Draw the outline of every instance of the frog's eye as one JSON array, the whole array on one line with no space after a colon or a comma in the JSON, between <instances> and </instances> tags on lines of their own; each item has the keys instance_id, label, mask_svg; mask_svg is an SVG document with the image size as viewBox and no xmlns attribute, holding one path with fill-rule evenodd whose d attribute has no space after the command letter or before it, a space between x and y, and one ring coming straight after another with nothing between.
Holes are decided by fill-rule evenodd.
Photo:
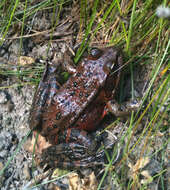
<instances>
[{"instance_id":1,"label":"frog's eye","mask_svg":"<svg viewBox=\"0 0 170 190\"><path fill-rule=\"evenodd\" d=\"M90 54L93 58L97 59L98 58L102 55L102 50L101 50L97 48L92 48L90 52Z\"/></svg>"}]
</instances>

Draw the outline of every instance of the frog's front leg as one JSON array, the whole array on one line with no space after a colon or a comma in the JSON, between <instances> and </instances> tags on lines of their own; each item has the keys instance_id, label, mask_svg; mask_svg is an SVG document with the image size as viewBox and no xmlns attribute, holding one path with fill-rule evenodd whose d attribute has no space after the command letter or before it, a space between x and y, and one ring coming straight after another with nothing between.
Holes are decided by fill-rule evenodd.
<instances>
[{"instance_id":1,"label":"frog's front leg","mask_svg":"<svg viewBox=\"0 0 170 190\"><path fill-rule=\"evenodd\" d=\"M41 131L42 119L42 115L45 110L46 112L47 107L51 104L52 99L57 92L60 87L60 85L57 80L57 73L58 65L47 63L46 66L45 70L43 74L42 79L39 84L35 94L34 97L32 105L32 110L31 108L29 123L30 121L30 128L34 130L38 130Z\"/></svg>"},{"instance_id":2,"label":"frog's front leg","mask_svg":"<svg viewBox=\"0 0 170 190\"><path fill-rule=\"evenodd\" d=\"M141 103L137 100L133 100L125 102L121 103L123 104L119 104L115 101L113 100L109 100L111 101L108 101L106 106L109 112L110 112L116 116L119 117L128 115L133 111L135 111L140 107Z\"/></svg>"},{"instance_id":3,"label":"frog's front leg","mask_svg":"<svg viewBox=\"0 0 170 190\"><path fill-rule=\"evenodd\" d=\"M60 87L59 80L59 78L57 74L59 66L61 65L63 68L65 70L71 74L75 73L76 72L76 68L74 68L73 62L71 58L71 56L67 50L64 54L62 58L62 59L55 58L53 59L53 63L47 63L43 74L42 79L39 84L33 99L32 107L29 121L30 123L30 127L31 129L41 131L43 113L46 111L51 104L53 100L53 98L57 93Z\"/></svg>"},{"instance_id":4,"label":"frog's front leg","mask_svg":"<svg viewBox=\"0 0 170 190\"><path fill-rule=\"evenodd\" d=\"M51 146L46 149L43 150L42 159L42 165L43 163L47 163L52 167L58 167L68 169L78 168L85 167L92 167L96 165L100 165L104 163L104 151L97 152L98 148L100 147L101 141L102 136L97 136L96 138L96 135L87 133L86 131L72 128L72 129L65 130L63 134L59 134L59 139L58 137L59 144Z\"/></svg>"}]
</instances>

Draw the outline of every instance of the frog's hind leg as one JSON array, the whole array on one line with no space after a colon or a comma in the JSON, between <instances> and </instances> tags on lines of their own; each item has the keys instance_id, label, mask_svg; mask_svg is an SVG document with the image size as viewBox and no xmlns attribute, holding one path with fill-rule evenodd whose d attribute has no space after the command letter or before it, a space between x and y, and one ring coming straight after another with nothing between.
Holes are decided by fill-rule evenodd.
<instances>
[{"instance_id":1,"label":"frog's hind leg","mask_svg":"<svg viewBox=\"0 0 170 190\"><path fill-rule=\"evenodd\" d=\"M64 169L76 169L93 167L99 165L103 165L104 163L104 151L101 151L92 155L88 155L84 153L84 147L82 146L76 145L72 143L68 144L60 144L55 146L51 146L43 151L42 158L42 162L41 164L47 163L51 168L58 167ZM76 152L73 153L75 147L76 150L77 148Z\"/></svg>"},{"instance_id":2,"label":"frog's hind leg","mask_svg":"<svg viewBox=\"0 0 170 190\"><path fill-rule=\"evenodd\" d=\"M61 138L58 139L60 144L51 146L46 149L44 149L42 156L42 163L47 163L52 167L58 167L67 169L71 169L85 167L92 167L96 165L102 165L104 162L104 151L97 152L100 146L101 142L101 136L97 136L97 138L94 134L90 134L85 131L77 129L69 129L63 133L66 133L63 135L59 135ZM64 137L67 132L68 137ZM63 139L66 142L62 143Z\"/></svg>"}]
</instances>

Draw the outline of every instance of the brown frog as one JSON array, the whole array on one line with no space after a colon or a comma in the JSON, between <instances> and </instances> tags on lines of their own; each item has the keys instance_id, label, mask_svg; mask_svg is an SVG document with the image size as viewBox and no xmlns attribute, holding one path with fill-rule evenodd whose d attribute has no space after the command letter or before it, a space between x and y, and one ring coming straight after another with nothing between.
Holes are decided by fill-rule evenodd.
<instances>
[{"instance_id":1,"label":"brown frog","mask_svg":"<svg viewBox=\"0 0 170 190\"><path fill-rule=\"evenodd\" d=\"M66 82L61 87L57 80L56 73L58 67L54 64L47 64L46 68L35 95L33 102L30 119L30 128L33 130L38 131L41 135L45 137L47 141L51 143L51 146L43 150L42 159L42 163L47 162L50 166L54 166L64 168L69 168L90 167L94 165L101 164L104 156L104 151L97 152L102 138L101 136L97 137L90 132L93 131L99 126L99 124L108 111L116 115L121 115L126 107L125 105L122 110L117 109L114 103L113 105L114 95L119 83L122 63L123 62L121 53L116 47L109 47L104 49L92 48L90 54L81 61L76 68L65 66L72 74ZM65 63L65 59L63 59L63 63ZM129 107L133 109L133 105Z\"/></svg>"}]
</instances>

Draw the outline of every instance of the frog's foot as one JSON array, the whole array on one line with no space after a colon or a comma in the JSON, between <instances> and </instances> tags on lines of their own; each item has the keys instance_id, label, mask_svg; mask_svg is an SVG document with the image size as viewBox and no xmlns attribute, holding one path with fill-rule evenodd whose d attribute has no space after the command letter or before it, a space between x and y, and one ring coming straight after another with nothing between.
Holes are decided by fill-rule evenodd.
<instances>
[{"instance_id":1,"label":"frog's foot","mask_svg":"<svg viewBox=\"0 0 170 190\"><path fill-rule=\"evenodd\" d=\"M115 115L115 116L119 117L128 115L133 111L137 111L138 107L139 108L141 104L142 103L137 100L133 100L125 102L121 104L119 104L116 102L112 100L107 103L107 107L108 111Z\"/></svg>"}]
</instances>

